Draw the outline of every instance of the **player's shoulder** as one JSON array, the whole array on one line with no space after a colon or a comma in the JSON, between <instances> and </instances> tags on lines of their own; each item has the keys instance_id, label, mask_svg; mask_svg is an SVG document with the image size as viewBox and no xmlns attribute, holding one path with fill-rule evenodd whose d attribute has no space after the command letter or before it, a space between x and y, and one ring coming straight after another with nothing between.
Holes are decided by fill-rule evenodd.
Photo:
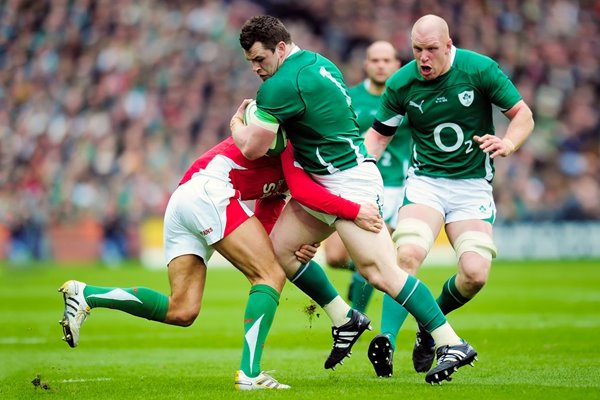
<instances>
[{"instance_id":1,"label":"player's shoulder","mask_svg":"<svg viewBox=\"0 0 600 400\"><path fill-rule=\"evenodd\" d=\"M321 63L326 63L331 62L325 57L312 51L302 49L290 55L281 66L278 71L274 76L280 75L281 77L290 76L296 76L301 71L310 66Z\"/></svg>"},{"instance_id":2,"label":"player's shoulder","mask_svg":"<svg viewBox=\"0 0 600 400\"><path fill-rule=\"evenodd\" d=\"M237 157L242 154L238 147L236 146L232 136L230 136L225 139L210 149L199 158L202 158L208 160L212 159L219 155L224 156L231 159Z\"/></svg>"},{"instance_id":3,"label":"player's shoulder","mask_svg":"<svg viewBox=\"0 0 600 400\"><path fill-rule=\"evenodd\" d=\"M259 106L262 110L268 112L272 111L270 107L275 107L290 95L290 92L294 93L297 92L297 81L295 75L281 73L280 71L262 83L258 90L256 99Z\"/></svg>"},{"instance_id":4,"label":"player's shoulder","mask_svg":"<svg viewBox=\"0 0 600 400\"><path fill-rule=\"evenodd\" d=\"M277 93L288 90L293 90L297 85L300 73L305 67L314 63L318 54L307 50L301 50L291 55L290 55L280 67L275 74L265 81L264 81L259 89L259 93L261 92L265 94L277 96Z\"/></svg>"},{"instance_id":5,"label":"player's shoulder","mask_svg":"<svg viewBox=\"0 0 600 400\"><path fill-rule=\"evenodd\" d=\"M327 74L341 74L339 68L328 58L318 53L307 50L301 50L290 55L281 66L274 76L265 82L277 77L279 81L285 81L289 83L303 82L305 83L315 81L315 76Z\"/></svg>"},{"instance_id":6,"label":"player's shoulder","mask_svg":"<svg viewBox=\"0 0 600 400\"><path fill-rule=\"evenodd\" d=\"M243 167L249 170L257 168L263 168L272 164L278 165L279 161L277 157L269 157L265 156L252 160L247 159L235 143L232 136L230 136L213 147L201 157L209 162L217 158L228 159L235 164Z\"/></svg>"},{"instance_id":7,"label":"player's shoulder","mask_svg":"<svg viewBox=\"0 0 600 400\"><path fill-rule=\"evenodd\" d=\"M392 88L396 90L400 90L403 88L408 87L415 81L420 81L420 76L417 65L415 60L411 60L399 69L390 77L386 83L386 87Z\"/></svg>"},{"instance_id":8,"label":"player's shoulder","mask_svg":"<svg viewBox=\"0 0 600 400\"><path fill-rule=\"evenodd\" d=\"M301 51L302 57L302 65L299 69L300 73L306 72L306 78L313 80L315 74L323 76L328 74L339 75L341 76L342 74L338 66L328 58L321 54L306 50Z\"/></svg>"},{"instance_id":9,"label":"player's shoulder","mask_svg":"<svg viewBox=\"0 0 600 400\"><path fill-rule=\"evenodd\" d=\"M268 93L275 91L275 92L289 87L289 84L295 80L295 76L280 70L278 72L268 79L263 82L259 88L259 92Z\"/></svg>"},{"instance_id":10,"label":"player's shoulder","mask_svg":"<svg viewBox=\"0 0 600 400\"><path fill-rule=\"evenodd\" d=\"M497 62L490 57L474 51L460 48L456 48L455 58L453 67L468 71L479 71L487 69L491 67L497 66Z\"/></svg>"}]
</instances>

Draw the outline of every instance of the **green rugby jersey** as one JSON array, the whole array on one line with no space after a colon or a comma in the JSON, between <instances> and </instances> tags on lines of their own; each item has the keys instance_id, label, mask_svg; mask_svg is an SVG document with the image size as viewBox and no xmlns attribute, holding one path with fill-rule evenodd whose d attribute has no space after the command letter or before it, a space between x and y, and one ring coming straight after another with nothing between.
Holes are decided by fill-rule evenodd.
<instances>
[{"instance_id":1,"label":"green rugby jersey","mask_svg":"<svg viewBox=\"0 0 600 400\"><path fill-rule=\"evenodd\" d=\"M473 135L495 134L492 113L492 103L504 111L514 106L522 98L515 86L492 59L474 52L452 47L452 65L449 71L436 79L429 81L423 79L414 60L404 66L389 79L376 118L379 121L388 126L397 126L401 116L408 116L408 124L411 129L414 146L412 164L417 175L458 179L475 178L484 178L491 182L494 174L493 160L479 149L479 144L473 141Z\"/></svg>"},{"instance_id":2,"label":"green rugby jersey","mask_svg":"<svg viewBox=\"0 0 600 400\"><path fill-rule=\"evenodd\" d=\"M406 128L407 119L403 119L392 140L389 144L377 163L377 166L383 178L384 186L389 187L399 187L404 185L407 171L410 159L411 143L410 130ZM363 134L371 127L381 100L381 96L375 95L368 91L367 86L369 81L367 80L349 89L349 93L352 100L352 105L356 114L360 132Z\"/></svg>"},{"instance_id":3,"label":"green rugby jersey","mask_svg":"<svg viewBox=\"0 0 600 400\"><path fill-rule=\"evenodd\" d=\"M257 94L257 106L261 112L265 112L276 119L284 128L293 146L296 159L306 171L322 175L331 174L339 170L344 170L355 166L366 159L374 159L368 153L359 132L358 126L346 85L339 70L331 61L316 53L305 50L300 50L288 56L276 73L262 84ZM266 117L259 112L258 117Z\"/></svg>"}]
</instances>

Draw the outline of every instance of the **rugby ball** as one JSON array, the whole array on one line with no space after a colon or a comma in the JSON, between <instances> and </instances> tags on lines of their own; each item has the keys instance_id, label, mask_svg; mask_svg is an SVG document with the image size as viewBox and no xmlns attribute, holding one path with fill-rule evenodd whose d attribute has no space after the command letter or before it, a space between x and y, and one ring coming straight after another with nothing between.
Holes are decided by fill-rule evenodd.
<instances>
[{"instance_id":1,"label":"rugby ball","mask_svg":"<svg viewBox=\"0 0 600 400\"><path fill-rule=\"evenodd\" d=\"M280 125L278 129L277 133L266 154L266 155L271 156L276 156L283 152L287 145L288 141L286 133L282 125ZM243 121L245 125L253 122L259 126L262 124L258 121L258 117L256 115L257 108L256 101L252 100L245 109Z\"/></svg>"}]
</instances>

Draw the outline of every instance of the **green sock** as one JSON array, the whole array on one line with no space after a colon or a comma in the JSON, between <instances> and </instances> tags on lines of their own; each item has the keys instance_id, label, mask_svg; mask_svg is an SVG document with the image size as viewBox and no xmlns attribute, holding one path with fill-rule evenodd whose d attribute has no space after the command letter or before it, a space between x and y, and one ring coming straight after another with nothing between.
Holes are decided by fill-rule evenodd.
<instances>
[{"instance_id":1,"label":"green sock","mask_svg":"<svg viewBox=\"0 0 600 400\"><path fill-rule=\"evenodd\" d=\"M303 292L316 302L319 306L323 307L332 301L339 294L333 286L319 264L311 260L309 263L300 265L298 270L290 280L294 284Z\"/></svg>"},{"instance_id":2,"label":"green sock","mask_svg":"<svg viewBox=\"0 0 600 400\"><path fill-rule=\"evenodd\" d=\"M393 349L395 349L396 343L396 338L398 333L408 314L408 311L389 295L385 294L383 300L381 322L381 333L389 337Z\"/></svg>"},{"instance_id":3,"label":"green sock","mask_svg":"<svg viewBox=\"0 0 600 400\"><path fill-rule=\"evenodd\" d=\"M452 275L444 284L441 293L437 299L437 302L444 315L446 315L450 312L462 306L471 300L461 295L456 286L456 275Z\"/></svg>"},{"instance_id":4,"label":"green sock","mask_svg":"<svg viewBox=\"0 0 600 400\"><path fill-rule=\"evenodd\" d=\"M348 264L346 266L347 269L351 271L356 272L356 267L355 263L351 260L349 260Z\"/></svg>"},{"instance_id":5,"label":"green sock","mask_svg":"<svg viewBox=\"0 0 600 400\"><path fill-rule=\"evenodd\" d=\"M405 284L398 295L395 300L413 315L418 322L429 332L442 325L447 321L428 288L412 275L409 275Z\"/></svg>"},{"instance_id":6,"label":"green sock","mask_svg":"<svg viewBox=\"0 0 600 400\"><path fill-rule=\"evenodd\" d=\"M350 287L351 294L352 308L364 313L371 298L374 289L359 272L354 272L352 275L352 281Z\"/></svg>"},{"instance_id":7,"label":"green sock","mask_svg":"<svg viewBox=\"0 0 600 400\"><path fill-rule=\"evenodd\" d=\"M275 289L270 286L263 284L258 284L251 287L244 317L244 344L240 369L249 377L256 377L261 372L260 365L265 341L271 327L278 304L280 295Z\"/></svg>"},{"instance_id":8,"label":"green sock","mask_svg":"<svg viewBox=\"0 0 600 400\"><path fill-rule=\"evenodd\" d=\"M124 288L101 287L86 285L83 292L86 301L91 308L101 307L120 310L136 316L159 322L164 322L167 313L169 300L167 296L151 289L142 287Z\"/></svg>"}]
</instances>

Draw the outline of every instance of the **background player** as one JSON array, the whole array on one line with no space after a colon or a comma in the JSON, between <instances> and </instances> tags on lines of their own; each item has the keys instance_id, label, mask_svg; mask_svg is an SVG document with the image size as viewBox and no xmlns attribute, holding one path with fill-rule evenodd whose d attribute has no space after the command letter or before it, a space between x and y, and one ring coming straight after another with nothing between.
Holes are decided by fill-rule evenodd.
<instances>
[{"instance_id":1,"label":"background player","mask_svg":"<svg viewBox=\"0 0 600 400\"><path fill-rule=\"evenodd\" d=\"M363 65L366 77L361 83L349 89L349 94L352 100L352 106L356 114L360 132L365 132L372 125L387 79L401 66L395 49L391 43L384 41L376 41L367 48ZM389 230L393 230L397 222L398 210L402 202L404 194L404 183L410 157L410 132L405 129L398 129L393 139L378 161L377 166L383 178L384 190L384 200L382 214L385 222ZM353 271L348 296L354 308L364 313L373 292L373 288L356 269L336 231L324 242L324 251L327 264L335 268L347 268Z\"/></svg>"},{"instance_id":2,"label":"background player","mask_svg":"<svg viewBox=\"0 0 600 400\"><path fill-rule=\"evenodd\" d=\"M404 116L408 116L408 126L411 130L414 147L412 165L407 178L405 199L393 237L397 250L398 265L413 275L418 271L443 225L458 258L458 272L446 281L437 300L441 310L446 314L470 301L486 282L496 250L492 237L492 226L496 213L491 184L494 173L493 158L508 156L521 146L533 130L534 124L531 111L511 81L494 61L480 54L453 46L446 22L438 16L426 15L415 22L410 36L415 60L403 67L389 79L373 126L367 132L365 141L370 153L380 157ZM417 372L425 372L431 367L435 354L434 339L420 325L413 353L413 364ZM392 373L390 346L382 346L390 337L383 335L375 338L368 351L377 375L388 376ZM511 122L502 138L495 135L491 105L497 105ZM394 324L399 328L407 313L399 311L384 313L382 325ZM384 298L384 309L398 308Z\"/></svg>"}]
</instances>

